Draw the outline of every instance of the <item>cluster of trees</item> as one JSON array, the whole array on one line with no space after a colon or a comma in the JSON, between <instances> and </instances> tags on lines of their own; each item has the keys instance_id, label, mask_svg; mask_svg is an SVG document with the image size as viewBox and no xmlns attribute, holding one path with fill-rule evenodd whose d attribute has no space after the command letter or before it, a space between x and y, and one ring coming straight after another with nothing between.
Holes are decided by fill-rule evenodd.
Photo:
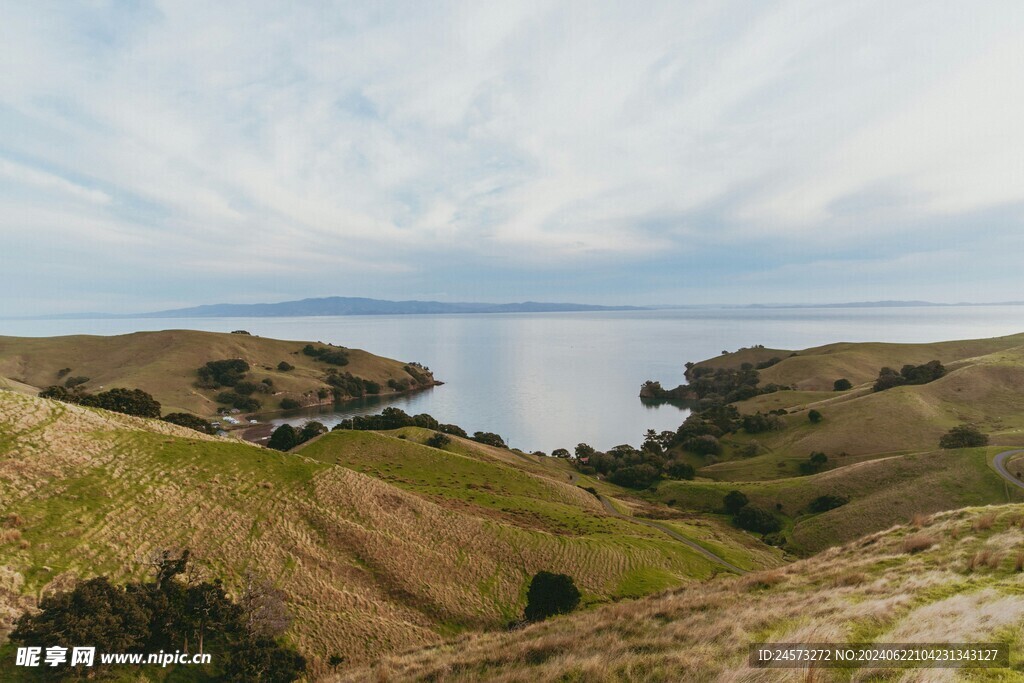
<instances>
[{"instance_id":1,"label":"cluster of trees","mask_svg":"<svg viewBox=\"0 0 1024 683\"><path fill-rule=\"evenodd\" d=\"M243 380L250 367L244 359L226 359L224 360L210 361L196 371L199 378L197 384L198 388L215 389L223 387L232 387Z\"/></svg>"},{"instance_id":2,"label":"cluster of trees","mask_svg":"<svg viewBox=\"0 0 1024 683\"><path fill-rule=\"evenodd\" d=\"M432 384L433 380L429 368L419 363L411 362L404 366L404 371L409 374L415 384L422 386L428 386Z\"/></svg>"},{"instance_id":3,"label":"cluster of trees","mask_svg":"<svg viewBox=\"0 0 1024 683\"><path fill-rule=\"evenodd\" d=\"M349 364L349 355L346 349L327 347L316 347L311 344L307 344L302 350L302 353L315 359L328 364L339 366L344 366Z\"/></svg>"},{"instance_id":4,"label":"cluster of trees","mask_svg":"<svg viewBox=\"0 0 1024 683\"><path fill-rule=\"evenodd\" d=\"M253 382L246 380L238 381L230 391L223 391L218 393L215 398L218 403L225 404L246 412L252 412L260 409L262 402L253 395L256 394L271 394L274 390L273 380L269 377L257 382Z\"/></svg>"},{"instance_id":5,"label":"cluster of trees","mask_svg":"<svg viewBox=\"0 0 1024 683\"><path fill-rule=\"evenodd\" d=\"M584 443L578 444L575 450L577 469L586 474L601 474L617 485L637 489L647 488L664 478L675 479L693 479L695 472L693 466L686 462L672 457L666 452L666 446L675 435L671 432L657 434L652 430L648 430L641 450L625 444L613 448L606 452L601 452ZM558 449L551 454L556 457L569 456L565 449Z\"/></svg>"},{"instance_id":6,"label":"cluster of trees","mask_svg":"<svg viewBox=\"0 0 1024 683\"><path fill-rule=\"evenodd\" d=\"M949 449L986 446L989 442L989 438L976 427L972 425L960 425L951 429L940 438L939 444L941 448Z\"/></svg>"},{"instance_id":7,"label":"cluster of trees","mask_svg":"<svg viewBox=\"0 0 1024 683\"><path fill-rule=\"evenodd\" d=\"M751 398L761 394L771 393L789 388L772 383L759 387L760 377L757 369L752 363L743 363L739 369L729 368L714 368L703 366L691 366L687 371L690 392L705 405L733 403Z\"/></svg>"},{"instance_id":8,"label":"cluster of trees","mask_svg":"<svg viewBox=\"0 0 1024 683\"><path fill-rule=\"evenodd\" d=\"M825 467L828 461L827 455L822 452L812 452L809 456L807 460L799 463L799 470L800 474L805 476L814 474L822 471Z\"/></svg>"},{"instance_id":9,"label":"cluster of trees","mask_svg":"<svg viewBox=\"0 0 1024 683\"><path fill-rule=\"evenodd\" d=\"M291 424L284 424L275 429L267 443L268 447L276 450L287 451L317 436L328 432L328 427L317 421L308 421L301 428L295 429Z\"/></svg>"},{"instance_id":10,"label":"cluster of trees","mask_svg":"<svg viewBox=\"0 0 1024 683\"><path fill-rule=\"evenodd\" d=\"M205 675L223 681L294 681L304 673L307 663L301 655L278 640L291 623L281 591L252 579L238 603L231 600L220 581L181 581L189 567L189 552L175 553L165 551L153 558L154 579L150 582L132 582L120 587L101 576L80 583L72 590L43 597L38 610L20 616L9 639L24 646L47 647L95 646L97 652L143 654L165 652L217 653ZM93 678L105 668L97 657L92 667L63 665L47 672L58 678Z\"/></svg>"},{"instance_id":11,"label":"cluster of trees","mask_svg":"<svg viewBox=\"0 0 1024 683\"><path fill-rule=\"evenodd\" d=\"M58 400L90 407L95 407L130 415L151 418L160 418L161 404L146 392L139 389L132 389L116 388L96 394L91 394L80 389L70 390L58 385L53 385L39 392L40 397Z\"/></svg>"},{"instance_id":12,"label":"cluster of trees","mask_svg":"<svg viewBox=\"0 0 1024 683\"><path fill-rule=\"evenodd\" d=\"M186 427L205 434L215 434L216 430L210 422L197 416L188 413L180 412L167 414L161 418L164 421L181 426Z\"/></svg>"},{"instance_id":13,"label":"cluster of trees","mask_svg":"<svg viewBox=\"0 0 1024 683\"><path fill-rule=\"evenodd\" d=\"M360 398L366 395L375 395L381 393L381 385L376 382L358 377L348 372L343 373L334 368L330 368L324 377L325 382L330 385L334 400L339 401L349 398Z\"/></svg>"},{"instance_id":14,"label":"cluster of trees","mask_svg":"<svg viewBox=\"0 0 1024 683\"><path fill-rule=\"evenodd\" d=\"M899 372L889 367L882 367L873 386L874 392L883 391L897 386L925 384L938 379L945 375L946 371L940 361L935 360L916 366L909 364L903 366Z\"/></svg>"},{"instance_id":15,"label":"cluster of trees","mask_svg":"<svg viewBox=\"0 0 1024 683\"><path fill-rule=\"evenodd\" d=\"M747 496L740 491L734 490L725 495L723 502L725 511L733 517L733 522L740 528L757 533L766 534L776 533L782 529L781 521L770 511L758 506L751 504Z\"/></svg>"}]
</instances>

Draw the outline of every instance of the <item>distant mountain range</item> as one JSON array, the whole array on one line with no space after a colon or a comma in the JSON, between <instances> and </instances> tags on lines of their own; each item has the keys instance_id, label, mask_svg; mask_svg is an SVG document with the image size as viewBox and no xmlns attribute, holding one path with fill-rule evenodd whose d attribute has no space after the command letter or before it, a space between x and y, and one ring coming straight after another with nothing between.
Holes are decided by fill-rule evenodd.
<instances>
[{"instance_id":1,"label":"distant mountain range","mask_svg":"<svg viewBox=\"0 0 1024 683\"><path fill-rule=\"evenodd\" d=\"M52 319L97 318L190 318L213 317L270 317L437 314L522 313L643 310L639 307L627 306L607 306L565 303L529 302L501 304L465 302L410 301L394 301L355 297L324 297L274 303L242 304L215 304L145 313L129 314L107 314L97 313L67 314L44 317Z\"/></svg>"},{"instance_id":2,"label":"distant mountain range","mask_svg":"<svg viewBox=\"0 0 1024 683\"><path fill-rule=\"evenodd\" d=\"M502 304L471 302L446 302L413 300L395 301L356 297L323 297L273 303L241 304L222 303L144 313L122 314L98 313L79 313L33 316L33 319L114 319L145 318L260 317L337 316L364 315L522 313L696 309L764 309L932 307L967 306L1021 305L1021 301L990 303L938 303L922 301L873 301L821 304L755 304L715 305L705 304L638 306L610 306L568 303L523 302Z\"/></svg>"}]
</instances>

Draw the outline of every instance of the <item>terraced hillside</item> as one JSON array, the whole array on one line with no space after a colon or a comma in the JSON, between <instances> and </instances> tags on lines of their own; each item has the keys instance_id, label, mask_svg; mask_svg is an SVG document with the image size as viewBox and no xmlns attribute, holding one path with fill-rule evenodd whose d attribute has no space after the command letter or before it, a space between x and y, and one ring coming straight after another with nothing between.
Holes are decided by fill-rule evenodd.
<instances>
[{"instance_id":1,"label":"terraced hillside","mask_svg":"<svg viewBox=\"0 0 1024 683\"><path fill-rule=\"evenodd\" d=\"M245 379L258 383L269 379L273 384L273 393L257 395L266 410L277 410L281 400L287 398L306 405L325 400L330 387L325 381L325 373L333 369L376 383L382 396L396 391L388 381L409 383L413 387L430 385L434 379L427 370L413 369L425 380L417 385L405 362L384 358L358 349L346 349L348 365L334 367L301 352L308 342L275 340L244 334L228 334L183 330L168 330L113 336L90 336L82 335L41 338L0 337L0 377L9 378L12 386L41 388L65 382L69 377L86 377L89 381L82 386L91 391L116 387L141 389L153 395L162 405L165 413L183 411L203 416L214 416L221 407L215 400L219 390L198 388L196 369L211 361L240 358L252 367ZM282 360L294 368L287 371L277 369ZM321 398L316 395L321 388L325 392ZM318 349L326 346L312 342Z\"/></svg>"},{"instance_id":2,"label":"terraced hillside","mask_svg":"<svg viewBox=\"0 0 1024 683\"><path fill-rule=\"evenodd\" d=\"M724 573L722 567L656 528L608 514L594 496L570 482L564 463L531 459L457 439L446 452L415 443L424 433L330 433L294 453L280 453L234 440L208 437L175 426L0 390L0 627L6 632L13 616L31 605L42 593L68 586L74 579L107 573L116 579L140 578L146 572L141 560L154 549L189 547L205 571L237 589L246 571L271 580L286 593L295 619L288 636L313 662L314 672L325 673L331 655L356 663L467 630L500 628L521 614L529 578L540 569L573 574L588 604L636 596ZM716 523L690 525L685 532L750 568L778 565L781 558L746 535Z\"/></svg>"},{"instance_id":3,"label":"terraced hillside","mask_svg":"<svg viewBox=\"0 0 1024 683\"><path fill-rule=\"evenodd\" d=\"M536 681L773 681L1012 681L1024 679L1024 597L1020 591L1024 554L1024 505L950 511L878 533L780 569L688 587L641 600L603 607L590 613L564 616L516 632L469 635L386 658L375 666L354 669L336 677L335 681L407 681L532 683ZM752 669L747 662L749 643L760 642L900 643L905 642L992 642L1010 642L1011 668L988 670L929 669L914 671L856 668L842 670Z\"/></svg>"}]
</instances>

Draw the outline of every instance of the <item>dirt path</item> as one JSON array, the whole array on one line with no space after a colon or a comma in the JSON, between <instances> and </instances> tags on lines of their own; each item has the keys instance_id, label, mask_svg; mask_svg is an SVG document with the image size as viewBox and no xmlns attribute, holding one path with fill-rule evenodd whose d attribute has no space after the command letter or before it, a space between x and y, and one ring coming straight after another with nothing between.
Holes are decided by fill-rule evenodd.
<instances>
[{"instance_id":1,"label":"dirt path","mask_svg":"<svg viewBox=\"0 0 1024 683\"><path fill-rule=\"evenodd\" d=\"M652 520L625 515L617 510L608 498L600 494L595 494L602 504L604 508L610 515L644 525L659 530L675 540L682 543L701 555L732 572L742 575L749 572L737 566L728 561L665 525ZM578 485L578 475L574 472L569 472L569 478L571 483Z\"/></svg>"}]
</instances>

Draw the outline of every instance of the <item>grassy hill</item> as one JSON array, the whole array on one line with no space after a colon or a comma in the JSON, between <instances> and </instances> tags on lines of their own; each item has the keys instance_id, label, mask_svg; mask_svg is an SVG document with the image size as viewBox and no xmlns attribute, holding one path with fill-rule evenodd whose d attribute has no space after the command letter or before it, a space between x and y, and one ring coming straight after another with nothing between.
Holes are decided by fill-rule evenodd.
<instances>
[{"instance_id":1,"label":"grassy hill","mask_svg":"<svg viewBox=\"0 0 1024 683\"><path fill-rule=\"evenodd\" d=\"M161 404L165 413L183 411L202 416L214 416L220 407L214 399L219 390L196 388L196 370L209 361L242 358L252 367L246 378L257 383L270 378L275 393L258 395L266 410L277 410L282 399L291 398L305 405L318 402L316 394L319 389L329 389L323 377L331 366L302 353L307 342L277 340L242 334L229 334L182 330L168 330L113 336L92 336L82 335L41 338L0 337L0 377L8 378L22 387L42 388L65 381L66 377L81 376L90 378L83 388L93 392L114 387L139 388L153 395ZM405 362L380 357L361 350L347 348L350 364L336 369L379 384L382 394L394 393L387 380L411 380ZM283 372L277 369L282 360L294 366L293 370ZM61 376L62 369L71 369Z\"/></svg>"},{"instance_id":2,"label":"grassy hill","mask_svg":"<svg viewBox=\"0 0 1024 683\"><path fill-rule=\"evenodd\" d=\"M573 574L589 605L697 582L722 572L721 567L655 528L607 514L594 496L570 482L564 463L514 454L456 438L445 452L416 443L429 433L411 429L393 433L332 432L291 453L280 453L234 440L209 437L167 424L0 390L0 632L9 629L12 618L46 592L69 586L76 578L105 574L123 580L144 576L142 560L151 550L190 547L204 572L237 590L246 571L271 580L285 592L295 620L287 636L323 675L332 654L354 664L470 629L499 629L522 613L529 578L540 569ZM688 525L680 515L679 528L751 568L779 565L781 554L716 521Z\"/></svg>"},{"instance_id":3,"label":"grassy hill","mask_svg":"<svg viewBox=\"0 0 1024 683\"><path fill-rule=\"evenodd\" d=\"M637 601L602 607L592 612L561 617L514 632L464 636L445 643L388 657L373 667L357 668L333 679L337 681L385 680L391 682L430 680L439 682L628 681L941 681L954 680L1007 681L1024 679L1024 601L1019 584L1024 562L1024 507L1016 505L951 511L882 532L780 569L687 587ZM1012 649L1009 669L963 671L936 669L901 671L886 668L831 670L786 669L760 670L747 666L748 645L757 642L978 642L1007 641Z\"/></svg>"}]
</instances>

